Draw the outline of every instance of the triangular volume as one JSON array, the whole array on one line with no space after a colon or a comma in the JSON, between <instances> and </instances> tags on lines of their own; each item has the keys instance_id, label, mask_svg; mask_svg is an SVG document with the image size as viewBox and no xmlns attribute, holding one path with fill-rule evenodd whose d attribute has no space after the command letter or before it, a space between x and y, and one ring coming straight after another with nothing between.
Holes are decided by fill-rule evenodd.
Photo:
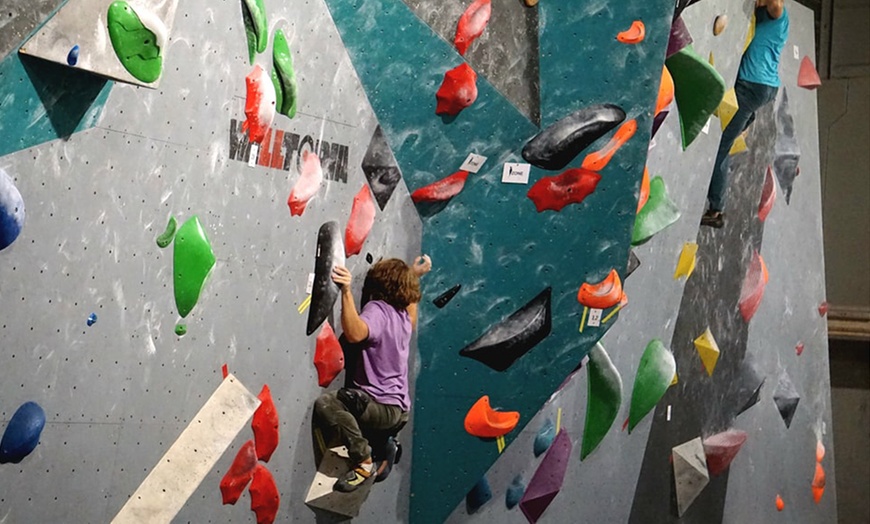
<instances>
[{"instance_id":1,"label":"triangular volume","mask_svg":"<svg viewBox=\"0 0 870 524\"><path fill-rule=\"evenodd\" d=\"M173 24L178 0L159 1L155 0L117 1L108 6L106 0L70 0L19 50L23 54L37 57L53 62L81 69L122 82L149 87L157 88L168 49L167 42Z\"/></svg>"},{"instance_id":2,"label":"triangular volume","mask_svg":"<svg viewBox=\"0 0 870 524\"><path fill-rule=\"evenodd\" d=\"M532 524L538 521L552 501L561 490L565 475L571 455L572 445L571 439L568 433L562 428L545 455L528 485L519 504L521 510L528 521Z\"/></svg>"},{"instance_id":3,"label":"triangular volume","mask_svg":"<svg viewBox=\"0 0 870 524\"><path fill-rule=\"evenodd\" d=\"M392 195L394 190L402 176L382 129L378 125L372 136L361 166L380 209L383 210Z\"/></svg>"},{"instance_id":4,"label":"triangular volume","mask_svg":"<svg viewBox=\"0 0 870 524\"><path fill-rule=\"evenodd\" d=\"M775 117L777 134L774 149L774 155L773 170L787 204L789 204L795 180L800 173L799 163L801 154L800 146L797 139L794 119L790 110L788 92L784 86Z\"/></svg>"},{"instance_id":5,"label":"triangular volume","mask_svg":"<svg viewBox=\"0 0 870 524\"><path fill-rule=\"evenodd\" d=\"M22 44L25 37L34 29L51 17L54 12L65 0L33 0L28 2L5 2L3 7L4 21L2 28L2 37L0 37L0 61Z\"/></svg>"},{"instance_id":6,"label":"triangular volume","mask_svg":"<svg viewBox=\"0 0 870 524\"><path fill-rule=\"evenodd\" d=\"M787 428L789 428L796 411L800 398L798 393L788 374L784 370L778 380L777 388L774 394L774 401L779 412Z\"/></svg>"},{"instance_id":7,"label":"triangular volume","mask_svg":"<svg viewBox=\"0 0 870 524\"><path fill-rule=\"evenodd\" d=\"M678 514L681 517L709 482L709 476L702 441L699 437L673 448L672 452Z\"/></svg>"},{"instance_id":8,"label":"triangular volume","mask_svg":"<svg viewBox=\"0 0 870 524\"><path fill-rule=\"evenodd\" d=\"M798 86L806 89L813 90L821 86L821 79L812 61L806 56L804 56L800 65L797 82Z\"/></svg>"},{"instance_id":9,"label":"triangular volume","mask_svg":"<svg viewBox=\"0 0 870 524\"><path fill-rule=\"evenodd\" d=\"M729 430L711 436L703 440L703 445L709 473L714 476L718 475L727 469L746 441L748 436L745 431L737 430Z\"/></svg>"},{"instance_id":10,"label":"triangular volume","mask_svg":"<svg viewBox=\"0 0 870 524\"><path fill-rule=\"evenodd\" d=\"M721 104L725 91L725 84L720 74L708 63L696 53L692 46L688 45L678 52L667 58L666 64L673 78L675 87L675 97L680 117L683 149L687 148L701 132L714 110Z\"/></svg>"}]
</instances>

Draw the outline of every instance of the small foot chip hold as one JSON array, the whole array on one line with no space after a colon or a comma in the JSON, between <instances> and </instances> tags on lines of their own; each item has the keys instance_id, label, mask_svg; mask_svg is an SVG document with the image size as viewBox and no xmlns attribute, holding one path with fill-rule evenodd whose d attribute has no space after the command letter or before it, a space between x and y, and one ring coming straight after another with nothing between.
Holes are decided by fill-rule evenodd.
<instances>
[{"instance_id":1,"label":"small foot chip hold","mask_svg":"<svg viewBox=\"0 0 870 524\"><path fill-rule=\"evenodd\" d=\"M96 314L95 313L91 313L88 317L86 322L89 327L94 325L97 322L98 318Z\"/></svg>"},{"instance_id":2,"label":"small foot chip hold","mask_svg":"<svg viewBox=\"0 0 870 524\"><path fill-rule=\"evenodd\" d=\"M254 471L253 478L249 488L249 492L251 497L251 510L255 513L257 524L272 524L276 518L280 503L280 496L273 476L267 467L260 463L258 463Z\"/></svg>"},{"instance_id":3,"label":"small foot chip hold","mask_svg":"<svg viewBox=\"0 0 870 524\"><path fill-rule=\"evenodd\" d=\"M179 337L181 337L187 334L187 328L186 324L180 323L179 323L175 326L174 333Z\"/></svg>"},{"instance_id":4,"label":"small foot chip hold","mask_svg":"<svg viewBox=\"0 0 870 524\"><path fill-rule=\"evenodd\" d=\"M617 34L616 38L619 42L627 44L637 44L644 40L645 36L645 27L642 21L638 20L634 20L631 25L630 28Z\"/></svg>"},{"instance_id":5,"label":"small foot chip hold","mask_svg":"<svg viewBox=\"0 0 870 524\"><path fill-rule=\"evenodd\" d=\"M79 57L80 49L79 45L75 44L70 50L67 56L67 64L73 67L77 65Z\"/></svg>"},{"instance_id":6,"label":"small foot chip hold","mask_svg":"<svg viewBox=\"0 0 870 524\"><path fill-rule=\"evenodd\" d=\"M818 312L820 317L824 317L827 313L829 308L828 302L824 301L819 304L818 308Z\"/></svg>"},{"instance_id":7,"label":"small foot chip hold","mask_svg":"<svg viewBox=\"0 0 870 524\"><path fill-rule=\"evenodd\" d=\"M607 309L620 303L624 295L621 281L618 274L613 268L604 279L597 283L592 284L585 282L580 286L577 297L578 302L583 305L590 308Z\"/></svg>"},{"instance_id":8,"label":"small foot chip hold","mask_svg":"<svg viewBox=\"0 0 870 524\"><path fill-rule=\"evenodd\" d=\"M412 200L417 203L446 202L461 192L464 187L469 175L468 171L457 171L457 172L426 186L417 189L411 195Z\"/></svg>"},{"instance_id":9,"label":"small foot chip hold","mask_svg":"<svg viewBox=\"0 0 870 524\"><path fill-rule=\"evenodd\" d=\"M257 398L261 401L260 405L254 413L251 426L253 431L257 457L261 461L268 462L274 452L277 448L279 440L279 420L277 410L272 397L270 389L268 385L264 385Z\"/></svg>"},{"instance_id":10,"label":"small foot chip hold","mask_svg":"<svg viewBox=\"0 0 870 524\"><path fill-rule=\"evenodd\" d=\"M318 374L318 383L320 387L328 387L339 373L344 369L345 361L344 354L339 341L335 333L328 320L325 321L321 330L316 339L316 346L314 358L314 364Z\"/></svg>"},{"instance_id":11,"label":"small foot chip hold","mask_svg":"<svg viewBox=\"0 0 870 524\"><path fill-rule=\"evenodd\" d=\"M458 22L454 40L454 43L460 55L464 55L469 47L476 39L482 35L490 18L492 9L491 0L474 0L461 16Z\"/></svg>"},{"instance_id":12,"label":"small foot chip hold","mask_svg":"<svg viewBox=\"0 0 870 524\"><path fill-rule=\"evenodd\" d=\"M525 145L522 151L523 159L537 167L549 170L559 170L565 167L588 146L623 122L626 116L624 109L612 104L599 104L583 108L561 119L540 132Z\"/></svg>"},{"instance_id":13,"label":"small foot chip hold","mask_svg":"<svg viewBox=\"0 0 870 524\"><path fill-rule=\"evenodd\" d=\"M40 405L32 401L28 401L21 405L15 412L8 423L0 441L0 464L11 463L18 463L35 450L46 421L45 413Z\"/></svg>"},{"instance_id":14,"label":"small foot chip hold","mask_svg":"<svg viewBox=\"0 0 870 524\"><path fill-rule=\"evenodd\" d=\"M558 212L570 204L579 204L594 191L602 176L596 172L583 168L574 168L567 170L559 175L543 177L536 182L527 192L527 196L534 204L538 213L549 210Z\"/></svg>"},{"instance_id":15,"label":"small foot chip hold","mask_svg":"<svg viewBox=\"0 0 870 524\"><path fill-rule=\"evenodd\" d=\"M552 443L556 434L555 424L548 417L539 429L536 435L533 445L533 451L536 458L546 451Z\"/></svg>"},{"instance_id":16,"label":"small foot chip hold","mask_svg":"<svg viewBox=\"0 0 870 524\"><path fill-rule=\"evenodd\" d=\"M463 63L456 67L446 72L443 81L436 94L437 103L436 110L436 115L447 115L454 116L473 104L479 94L476 84L477 74L467 63Z\"/></svg>"},{"instance_id":17,"label":"small foot chip hold","mask_svg":"<svg viewBox=\"0 0 870 524\"><path fill-rule=\"evenodd\" d=\"M749 436L745 431L732 429L710 436L703 440L703 446L706 457L707 466L710 475L717 476L726 470L739 452Z\"/></svg>"},{"instance_id":18,"label":"small foot chip hold","mask_svg":"<svg viewBox=\"0 0 870 524\"><path fill-rule=\"evenodd\" d=\"M291 216L300 216L304 213L308 202L318 193L323 181L323 172L320 158L313 152L306 150L301 153L302 165L300 175L289 195L287 203L290 210Z\"/></svg>"},{"instance_id":19,"label":"small foot chip hold","mask_svg":"<svg viewBox=\"0 0 870 524\"><path fill-rule=\"evenodd\" d=\"M785 508L785 503L781 495L777 494L775 501L775 505L776 509L780 512L784 510Z\"/></svg>"},{"instance_id":20,"label":"small foot chip hold","mask_svg":"<svg viewBox=\"0 0 870 524\"><path fill-rule=\"evenodd\" d=\"M631 399L629 418L629 434L642 419L656 406L670 386L676 371L676 363L673 355L660 339L652 339L646 347L640 361L634 382Z\"/></svg>"},{"instance_id":21,"label":"small foot chip hold","mask_svg":"<svg viewBox=\"0 0 870 524\"><path fill-rule=\"evenodd\" d=\"M512 509L517 506L522 498L526 488L522 475L516 475L506 490L505 497L505 505L508 510Z\"/></svg>"},{"instance_id":22,"label":"small foot chip hold","mask_svg":"<svg viewBox=\"0 0 870 524\"><path fill-rule=\"evenodd\" d=\"M696 266L697 258L698 244L694 242L685 242L682 248L674 274L674 280L684 277L687 279L691 276Z\"/></svg>"},{"instance_id":23,"label":"small foot chip hold","mask_svg":"<svg viewBox=\"0 0 870 524\"><path fill-rule=\"evenodd\" d=\"M712 32L714 36L719 36L726 28L728 24L728 15L717 15L714 20Z\"/></svg>"},{"instance_id":24,"label":"small foot chip hold","mask_svg":"<svg viewBox=\"0 0 870 524\"><path fill-rule=\"evenodd\" d=\"M474 403L467 413L465 418L464 425L466 432L473 436L483 438L495 438L505 435L514 429L518 423L520 418L519 412L504 412L495 410L491 408L488 395L484 395Z\"/></svg>"},{"instance_id":25,"label":"small foot chip hold","mask_svg":"<svg viewBox=\"0 0 870 524\"><path fill-rule=\"evenodd\" d=\"M171 243L175 236L177 227L177 222L175 217L170 217L164 232L157 237L156 242L157 246L161 249L167 247Z\"/></svg>"},{"instance_id":26,"label":"small foot chip hold","mask_svg":"<svg viewBox=\"0 0 870 524\"><path fill-rule=\"evenodd\" d=\"M254 440L248 440L238 451L230 467L220 482L220 489L222 497L222 503L225 505L234 505L239 499L253 477L254 471L258 463L255 448Z\"/></svg>"},{"instance_id":27,"label":"small foot chip hold","mask_svg":"<svg viewBox=\"0 0 870 524\"><path fill-rule=\"evenodd\" d=\"M707 467L702 441L699 437L673 448L672 453L678 513L681 518L686 511L709 482L709 473Z\"/></svg>"},{"instance_id":28,"label":"small foot chip hold","mask_svg":"<svg viewBox=\"0 0 870 524\"><path fill-rule=\"evenodd\" d=\"M456 295L461 289L462 285L461 284L457 284L452 287L434 299L433 303L436 307L440 309L446 306Z\"/></svg>"},{"instance_id":29,"label":"small foot chip hold","mask_svg":"<svg viewBox=\"0 0 870 524\"><path fill-rule=\"evenodd\" d=\"M813 90L821 86L821 79L812 61L806 56L804 56L800 65L797 82L798 86L809 90Z\"/></svg>"},{"instance_id":30,"label":"small foot chip hold","mask_svg":"<svg viewBox=\"0 0 870 524\"><path fill-rule=\"evenodd\" d=\"M589 353L589 360L587 365L588 377L587 410L581 448L580 460L584 460L594 451L610 430L617 416L622 403L623 387L621 376L603 347L600 343L595 345Z\"/></svg>"},{"instance_id":31,"label":"small foot chip hold","mask_svg":"<svg viewBox=\"0 0 870 524\"><path fill-rule=\"evenodd\" d=\"M466 495L466 510L469 515L476 513L480 508L492 499L492 491L490 486L486 477L482 477Z\"/></svg>"},{"instance_id":32,"label":"small foot chip hold","mask_svg":"<svg viewBox=\"0 0 870 524\"><path fill-rule=\"evenodd\" d=\"M720 355L720 351L718 345L715 340L709 327L699 337L694 340L695 347L709 376L712 376L717 362Z\"/></svg>"}]
</instances>

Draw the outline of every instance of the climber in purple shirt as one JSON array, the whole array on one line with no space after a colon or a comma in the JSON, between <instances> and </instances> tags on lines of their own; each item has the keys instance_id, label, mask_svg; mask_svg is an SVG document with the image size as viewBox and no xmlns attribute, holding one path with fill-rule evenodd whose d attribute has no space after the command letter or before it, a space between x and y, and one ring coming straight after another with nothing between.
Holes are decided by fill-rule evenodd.
<instances>
[{"instance_id":1,"label":"climber in purple shirt","mask_svg":"<svg viewBox=\"0 0 870 524\"><path fill-rule=\"evenodd\" d=\"M431 270L431 260L426 255L419 257L411 267L399 259L381 260L374 264L367 273L362 294L362 312L358 313L351 290L352 276L347 268L337 265L331 277L341 288L341 324L345 340L360 347L355 369L346 370L352 377L352 387L325 393L315 401L314 411L321 424L336 432L348 449L350 460L355 466L335 483L334 489L343 492L351 492L376 473L372 456L372 448L363 433L395 434L407 423L411 402L409 394L408 373L411 335L417 321L417 304L421 298L419 277Z\"/></svg>"}]
</instances>

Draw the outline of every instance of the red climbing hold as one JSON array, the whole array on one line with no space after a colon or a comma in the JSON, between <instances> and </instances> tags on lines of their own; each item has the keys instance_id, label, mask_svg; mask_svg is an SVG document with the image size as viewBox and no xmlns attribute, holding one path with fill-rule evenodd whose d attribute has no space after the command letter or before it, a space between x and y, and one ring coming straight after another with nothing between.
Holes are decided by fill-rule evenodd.
<instances>
[{"instance_id":1,"label":"red climbing hold","mask_svg":"<svg viewBox=\"0 0 870 524\"><path fill-rule=\"evenodd\" d=\"M739 300L739 306L740 312L745 321L749 322L757 310L761 302L768 279L767 269L762 258L759 253L755 251L746 274L743 284Z\"/></svg>"},{"instance_id":2,"label":"red climbing hold","mask_svg":"<svg viewBox=\"0 0 870 524\"><path fill-rule=\"evenodd\" d=\"M616 38L620 42L628 44L636 44L644 40L645 34L645 27L642 21L639 20L635 20L628 30L618 33Z\"/></svg>"},{"instance_id":3,"label":"red climbing hold","mask_svg":"<svg viewBox=\"0 0 870 524\"><path fill-rule=\"evenodd\" d=\"M425 202L440 202L449 200L461 192L469 175L467 171L459 171L433 183L415 190L411 195L412 200L416 203Z\"/></svg>"},{"instance_id":4,"label":"red climbing hold","mask_svg":"<svg viewBox=\"0 0 870 524\"><path fill-rule=\"evenodd\" d=\"M814 502L819 505L825 490L826 480L825 472L821 464L817 461L814 476L812 483L812 490Z\"/></svg>"},{"instance_id":5,"label":"red climbing hold","mask_svg":"<svg viewBox=\"0 0 870 524\"><path fill-rule=\"evenodd\" d=\"M823 317L827 314L829 307L828 303L824 300L818 307L818 309L819 315Z\"/></svg>"},{"instance_id":6,"label":"red climbing hold","mask_svg":"<svg viewBox=\"0 0 870 524\"><path fill-rule=\"evenodd\" d=\"M300 176L293 188L288 199L288 205L292 216L302 215L309 200L318 192L323 180L323 173L320 160L316 154L307 150L303 150L302 155L302 166Z\"/></svg>"},{"instance_id":7,"label":"red climbing hold","mask_svg":"<svg viewBox=\"0 0 870 524\"><path fill-rule=\"evenodd\" d=\"M278 429L279 423L278 415L268 385L264 385L258 397L261 403L253 415L252 427L256 448L257 458L267 463L277 447L279 439L279 433Z\"/></svg>"},{"instance_id":8,"label":"red climbing hold","mask_svg":"<svg viewBox=\"0 0 870 524\"><path fill-rule=\"evenodd\" d=\"M804 350L804 342L800 342L796 345L795 349L797 356L801 356Z\"/></svg>"},{"instance_id":9,"label":"red climbing hold","mask_svg":"<svg viewBox=\"0 0 870 524\"><path fill-rule=\"evenodd\" d=\"M230 467L220 482L220 488L223 504L227 504L234 505L238 500L252 478L254 470L258 463L253 440L248 440L239 450Z\"/></svg>"},{"instance_id":10,"label":"red climbing hold","mask_svg":"<svg viewBox=\"0 0 870 524\"><path fill-rule=\"evenodd\" d=\"M578 302L589 308L606 309L616 305L623 299L624 294L620 278L615 269L612 269L610 273L600 282L596 284L592 284L585 282L580 286L577 297Z\"/></svg>"},{"instance_id":11,"label":"red climbing hold","mask_svg":"<svg viewBox=\"0 0 870 524\"><path fill-rule=\"evenodd\" d=\"M442 83L436 94L437 103L436 110L436 115L456 115L469 106L476 100L478 93L476 85L477 74L466 62L446 72Z\"/></svg>"},{"instance_id":12,"label":"red climbing hold","mask_svg":"<svg viewBox=\"0 0 870 524\"><path fill-rule=\"evenodd\" d=\"M747 439L747 432L739 430L729 430L711 436L703 440L703 446L706 457L708 472L712 475L716 476L725 471L738 453Z\"/></svg>"},{"instance_id":13,"label":"red climbing hold","mask_svg":"<svg viewBox=\"0 0 870 524\"><path fill-rule=\"evenodd\" d=\"M588 169L580 168L573 168L567 170L559 175L544 177L539 180L530 188L527 195L534 203L538 212L547 210L560 211L568 205L573 203L578 204L594 191L598 183L601 179L601 175Z\"/></svg>"},{"instance_id":14,"label":"red climbing hold","mask_svg":"<svg viewBox=\"0 0 870 524\"><path fill-rule=\"evenodd\" d=\"M768 166L759 204L758 213L759 218L762 222L765 220L773 206L776 198L776 186L771 166Z\"/></svg>"},{"instance_id":15,"label":"red climbing hold","mask_svg":"<svg viewBox=\"0 0 870 524\"><path fill-rule=\"evenodd\" d=\"M367 185L363 184L360 190L354 197L350 216L347 224L345 234L345 243L346 257L359 254L366 239L374 223L375 211L374 201Z\"/></svg>"},{"instance_id":16,"label":"red climbing hold","mask_svg":"<svg viewBox=\"0 0 870 524\"><path fill-rule=\"evenodd\" d=\"M323 327L318 335L316 339L316 347L314 359L314 364L318 374L318 382L320 387L328 387L334 379L344 368L344 354L338 339L328 321L325 321Z\"/></svg>"},{"instance_id":17,"label":"red climbing hold","mask_svg":"<svg viewBox=\"0 0 870 524\"><path fill-rule=\"evenodd\" d=\"M781 512L785 509L785 505L784 501L778 493L775 500L775 503L777 511Z\"/></svg>"},{"instance_id":18,"label":"red climbing hold","mask_svg":"<svg viewBox=\"0 0 870 524\"><path fill-rule=\"evenodd\" d=\"M261 66L256 65L246 78L246 96L245 111L246 119L242 126L242 132L249 132L249 140L253 143L262 143L273 121L276 109L276 94L270 77Z\"/></svg>"},{"instance_id":19,"label":"red climbing hold","mask_svg":"<svg viewBox=\"0 0 870 524\"><path fill-rule=\"evenodd\" d=\"M650 187L650 180L648 170L646 166L644 168L641 186L640 189L637 209L637 213L639 213L646 203L649 197Z\"/></svg>"},{"instance_id":20,"label":"red climbing hold","mask_svg":"<svg viewBox=\"0 0 870 524\"><path fill-rule=\"evenodd\" d=\"M798 86L809 90L813 90L821 86L821 80L815 67L811 60L805 55L801 62L798 75L798 80L797 82Z\"/></svg>"},{"instance_id":21,"label":"red climbing hold","mask_svg":"<svg viewBox=\"0 0 870 524\"><path fill-rule=\"evenodd\" d=\"M251 498L251 510L255 512L256 516L257 524L272 524L276 517L280 503L280 496L273 476L266 466L258 463L254 471L253 478L249 490Z\"/></svg>"},{"instance_id":22,"label":"red climbing hold","mask_svg":"<svg viewBox=\"0 0 870 524\"><path fill-rule=\"evenodd\" d=\"M460 18L457 27L455 35L454 43L460 55L464 55L471 43L483 33L490 18L491 14L491 0L475 0L466 10Z\"/></svg>"},{"instance_id":23,"label":"red climbing hold","mask_svg":"<svg viewBox=\"0 0 870 524\"><path fill-rule=\"evenodd\" d=\"M637 129L637 124L636 120L632 119L621 125L609 142L601 149L586 156L582 164L581 168L597 171L602 170L609 162L618 149L628 141L633 136Z\"/></svg>"}]
</instances>

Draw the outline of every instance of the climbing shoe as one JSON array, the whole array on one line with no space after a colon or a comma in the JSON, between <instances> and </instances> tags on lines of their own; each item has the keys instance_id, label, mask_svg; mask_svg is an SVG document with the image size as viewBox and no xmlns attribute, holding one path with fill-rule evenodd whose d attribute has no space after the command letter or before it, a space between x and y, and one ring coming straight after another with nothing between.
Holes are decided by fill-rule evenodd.
<instances>
[{"instance_id":1,"label":"climbing shoe","mask_svg":"<svg viewBox=\"0 0 870 524\"><path fill-rule=\"evenodd\" d=\"M709 210L704 213L701 219L701 225L718 229L723 227L724 223L724 213Z\"/></svg>"},{"instance_id":2,"label":"climbing shoe","mask_svg":"<svg viewBox=\"0 0 870 524\"><path fill-rule=\"evenodd\" d=\"M348 472L342 477L337 480L333 487L336 492L349 493L354 491L367 480L374 475L373 464L368 464L364 465L360 464Z\"/></svg>"}]
</instances>

